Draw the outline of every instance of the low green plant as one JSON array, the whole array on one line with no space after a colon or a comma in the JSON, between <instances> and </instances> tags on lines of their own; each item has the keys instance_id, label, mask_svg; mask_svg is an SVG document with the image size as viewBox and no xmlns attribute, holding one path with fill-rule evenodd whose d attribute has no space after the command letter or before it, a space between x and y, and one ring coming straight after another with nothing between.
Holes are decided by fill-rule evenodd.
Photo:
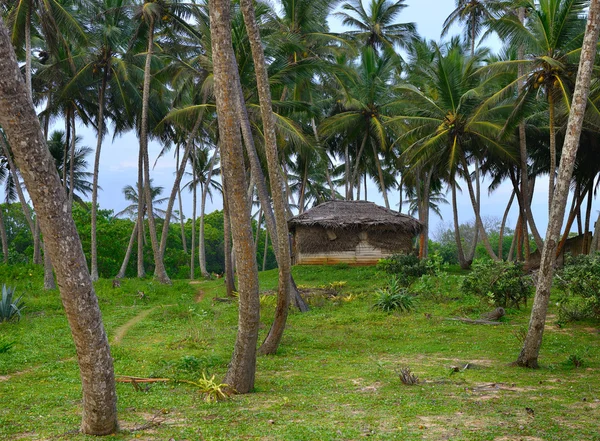
<instances>
[{"instance_id":1,"label":"low green plant","mask_svg":"<svg viewBox=\"0 0 600 441\"><path fill-rule=\"evenodd\" d=\"M207 378L205 373L203 373L201 378L196 381L185 381L186 383L191 384L197 387L200 393L204 394L204 400L209 403L226 400L230 398L231 393L229 385L224 383L219 383L215 381L215 375L209 378Z\"/></svg>"},{"instance_id":2,"label":"low green plant","mask_svg":"<svg viewBox=\"0 0 600 441\"><path fill-rule=\"evenodd\" d=\"M25 306L21 296L14 298L15 288L4 285L2 287L2 298L0 302L0 322L6 322L15 320L18 321L21 317L21 312Z\"/></svg>"},{"instance_id":3,"label":"low green plant","mask_svg":"<svg viewBox=\"0 0 600 441\"><path fill-rule=\"evenodd\" d=\"M463 279L461 286L462 291L468 294L472 294L486 299L495 306L506 307L514 307L518 308L521 304L525 305L528 297L532 296L533 288L533 284L530 277L525 274L521 263L504 262L504 261L497 262L485 260L480 260L473 262L471 273Z\"/></svg>"},{"instance_id":4,"label":"low green plant","mask_svg":"<svg viewBox=\"0 0 600 441\"><path fill-rule=\"evenodd\" d=\"M567 365L569 365L575 368L579 368L584 366L585 362L583 358L576 354L572 354L568 357L567 361Z\"/></svg>"},{"instance_id":5,"label":"low green plant","mask_svg":"<svg viewBox=\"0 0 600 441\"><path fill-rule=\"evenodd\" d=\"M14 346L15 342L6 340L4 337L0 336L0 354L6 353Z\"/></svg>"},{"instance_id":6,"label":"low green plant","mask_svg":"<svg viewBox=\"0 0 600 441\"><path fill-rule=\"evenodd\" d=\"M374 309L378 309L385 312L392 312L397 310L401 312L411 312L414 308L414 296L404 287L402 285L398 278L394 277L391 277L386 286L377 290L377 299L373 306Z\"/></svg>"}]
</instances>

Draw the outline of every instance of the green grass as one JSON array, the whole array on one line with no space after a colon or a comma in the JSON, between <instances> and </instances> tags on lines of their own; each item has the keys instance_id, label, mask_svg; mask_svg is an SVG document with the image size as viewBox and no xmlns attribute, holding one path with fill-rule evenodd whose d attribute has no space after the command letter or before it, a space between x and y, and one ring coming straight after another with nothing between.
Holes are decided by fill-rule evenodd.
<instances>
[{"instance_id":1,"label":"green grass","mask_svg":"<svg viewBox=\"0 0 600 441\"><path fill-rule=\"evenodd\" d=\"M529 310L510 310L502 327L475 326L443 319L463 314L474 317L489 308L473 298L465 298L454 288L451 295L421 294L413 313L389 314L374 310L375 292L388 279L371 267L294 267L295 280L302 288L338 286L338 296L316 295L309 298L313 309L304 315L293 311L278 355L258 358L255 393L209 404L194 386L183 382L153 383L146 392L122 383L117 384L119 417L122 431L109 439L124 440L356 440L367 436L376 440L600 440L597 423L600 413L600 350L594 324L569 325L561 330L549 320L540 360L542 368L534 371L511 367L521 347L516 332L527 325ZM175 380L199 380L205 374L222 380L227 368L236 333L237 304L212 301L215 296L224 297L223 280L204 281L193 285L178 280L171 288L148 281L124 280L121 288L113 289L109 280L101 280L96 287L110 341L120 327L143 311L152 310L146 318L128 329L120 343L111 347L117 375L168 377ZM57 292L42 292L38 276L17 291L28 304L21 322L0 324L0 339L16 342L8 352L0 354L0 439L97 440L76 433L81 415L80 383L74 348ZM265 337L274 311L274 302L263 301L261 339ZM407 365L422 382L415 386L403 386L397 372ZM261 289L267 292L277 286L277 271L261 273ZM581 369L568 362L570 355L581 357L585 364ZM139 290L146 294L145 301L136 297ZM535 409L533 419L524 409ZM461 370L469 362L473 368Z\"/></svg>"}]
</instances>

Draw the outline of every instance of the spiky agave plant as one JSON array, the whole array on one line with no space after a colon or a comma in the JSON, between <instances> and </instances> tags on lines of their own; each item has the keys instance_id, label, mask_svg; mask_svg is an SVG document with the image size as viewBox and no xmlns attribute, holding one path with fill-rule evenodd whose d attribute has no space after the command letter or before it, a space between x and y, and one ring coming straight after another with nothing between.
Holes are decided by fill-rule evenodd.
<instances>
[{"instance_id":1,"label":"spiky agave plant","mask_svg":"<svg viewBox=\"0 0 600 441\"><path fill-rule=\"evenodd\" d=\"M2 289L2 298L0 302L0 322L16 320L18 321L21 317L21 312L25 306L22 296L15 298L14 299L15 287L8 287L3 284Z\"/></svg>"}]
</instances>

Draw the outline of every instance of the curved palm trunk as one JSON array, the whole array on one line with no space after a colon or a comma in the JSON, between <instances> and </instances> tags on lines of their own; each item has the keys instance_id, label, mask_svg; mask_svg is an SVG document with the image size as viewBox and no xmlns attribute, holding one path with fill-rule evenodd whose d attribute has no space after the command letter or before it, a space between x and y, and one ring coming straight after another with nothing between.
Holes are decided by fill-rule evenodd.
<instances>
[{"instance_id":1,"label":"curved palm trunk","mask_svg":"<svg viewBox=\"0 0 600 441\"><path fill-rule=\"evenodd\" d=\"M462 164L466 174L465 178L469 192L470 197L473 208L475 212L477 228L479 228L480 234L486 250L491 258L496 261L499 260L497 256L494 252L484 228L479 211L477 209L477 202L472 183L468 174L468 165L465 158L461 158Z\"/></svg>"},{"instance_id":2,"label":"curved palm trunk","mask_svg":"<svg viewBox=\"0 0 600 441\"><path fill-rule=\"evenodd\" d=\"M387 194L387 190L384 181L383 172L377 151L374 144L373 147L373 151L376 165L378 172L380 184L386 208L389 209L390 207L388 198ZM365 182L365 199L366 201L367 186Z\"/></svg>"},{"instance_id":3,"label":"curved palm trunk","mask_svg":"<svg viewBox=\"0 0 600 441\"><path fill-rule=\"evenodd\" d=\"M481 179L480 170L480 163L477 158L475 161L475 179L476 201L476 207L477 213L481 214L481 187L480 183ZM467 258L467 260L473 262L479 240L479 228L475 228L474 237Z\"/></svg>"},{"instance_id":4,"label":"curved palm trunk","mask_svg":"<svg viewBox=\"0 0 600 441\"><path fill-rule=\"evenodd\" d=\"M7 237L4 220L4 217L2 213L2 207L0 207L0 235L1 239L3 256L3 260L5 264L8 263L8 244Z\"/></svg>"},{"instance_id":5,"label":"curved palm trunk","mask_svg":"<svg viewBox=\"0 0 600 441\"><path fill-rule=\"evenodd\" d=\"M108 73L111 64L109 60L103 70L103 76L98 97L98 130L97 143L95 155L93 176L92 191L91 218L91 275L93 282L99 279L98 270L97 239L97 208L98 186L100 159L104 127L104 99L107 85ZM110 53L107 58L110 60Z\"/></svg>"},{"instance_id":6,"label":"curved palm trunk","mask_svg":"<svg viewBox=\"0 0 600 441\"><path fill-rule=\"evenodd\" d=\"M67 197L61 185L54 161L47 148L38 119L27 93L5 25L0 20L0 125L4 129L13 148L15 160L21 171L37 213L48 251L55 265L62 301L76 347L82 383L83 400L82 433L102 436L117 431L116 394L112 359L97 300L88 270L84 254L71 213Z\"/></svg>"},{"instance_id":7,"label":"curved palm trunk","mask_svg":"<svg viewBox=\"0 0 600 441\"><path fill-rule=\"evenodd\" d=\"M159 249L160 251L161 261L163 261L165 253L171 216L175 199L179 190L179 197L181 201L180 186L181 180L184 174L190 153L192 152L193 141L197 134L202 123L204 111L201 111L189 135L185 145L183 158L179 164L176 175L175 181L172 188L165 215L162 231ZM194 243L192 240L192 247Z\"/></svg>"},{"instance_id":8,"label":"curved palm trunk","mask_svg":"<svg viewBox=\"0 0 600 441\"><path fill-rule=\"evenodd\" d=\"M498 257L501 261L503 258L503 239L504 231L509 212L512 206L515 196L515 190L513 190L503 216L499 233Z\"/></svg>"},{"instance_id":9,"label":"curved palm trunk","mask_svg":"<svg viewBox=\"0 0 600 441\"><path fill-rule=\"evenodd\" d=\"M244 20L250 41L257 81L257 85L265 138L265 145L276 225L278 252L279 281L278 286L278 298L274 322L267 336L260 349L262 354L274 354L277 350L284 331L290 304L290 294L291 262L289 244L289 234L285 212L285 195L283 189L283 182L280 171L275 126L270 89L264 54L254 10L252 0L241 0L241 4Z\"/></svg>"},{"instance_id":10,"label":"curved palm trunk","mask_svg":"<svg viewBox=\"0 0 600 441\"><path fill-rule=\"evenodd\" d=\"M452 197L453 217L455 237L455 241L457 246L457 253L459 264L462 269L469 269L471 262L468 262L465 258L460 235L460 228L458 216L457 200L456 193L456 184L454 179L451 184Z\"/></svg>"},{"instance_id":11,"label":"curved palm trunk","mask_svg":"<svg viewBox=\"0 0 600 441\"><path fill-rule=\"evenodd\" d=\"M534 368L538 366L539 351L541 346L552 282L557 242L557 237L561 230L569 189L569 185L573 170L588 97L600 28L600 0L592 0L589 8L586 29L573 98L573 103L570 111L558 174L558 179L550 214L549 225L541 254L541 261L537 286L527 335L524 341L523 347L516 362L517 365Z\"/></svg>"},{"instance_id":12,"label":"curved palm trunk","mask_svg":"<svg viewBox=\"0 0 600 441\"><path fill-rule=\"evenodd\" d=\"M123 262L119 271L115 279L120 279L125 277L126 270L130 259L137 233L139 224L136 221L131 235Z\"/></svg>"},{"instance_id":13,"label":"curved palm trunk","mask_svg":"<svg viewBox=\"0 0 600 441\"><path fill-rule=\"evenodd\" d=\"M149 232L154 258L155 267L154 274L159 282L165 284L170 284L171 282L166 272L158 241L156 228L153 211L153 204L150 183L148 147L148 113L150 89L151 71L151 60L153 55L154 19L150 18L148 37L147 53L145 62L142 106L140 144L140 154L143 160L143 165L145 197L147 209L148 225Z\"/></svg>"},{"instance_id":14,"label":"curved palm trunk","mask_svg":"<svg viewBox=\"0 0 600 441\"><path fill-rule=\"evenodd\" d=\"M231 220L237 270L239 275L239 316L238 331L233 356L225 379L226 383L240 393L250 392L254 387L256 364L256 353L260 308L258 290L258 274L253 242L250 213L246 194L247 186L244 172L242 142L239 129L237 104L240 100L234 69L237 73L234 53L231 39L230 6L229 0L210 0L210 17L216 102L219 126L222 168L229 215Z\"/></svg>"},{"instance_id":15,"label":"curved palm trunk","mask_svg":"<svg viewBox=\"0 0 600 441\"><path fill-rule=\"evenodd\" d=\"M187 254L188 250L187 247L187 241L185 232L184 219L182 200L181 193L181 186L180 183L177 187L177 196L179 208L179 221L181 232L182 244L184 252ZM179 147L176 153L177 157L176 161L177 165L177 171L179 168L180 163L179 156ZM162 235L161 238L162 241Z\"/></svg>"}]
</instances>

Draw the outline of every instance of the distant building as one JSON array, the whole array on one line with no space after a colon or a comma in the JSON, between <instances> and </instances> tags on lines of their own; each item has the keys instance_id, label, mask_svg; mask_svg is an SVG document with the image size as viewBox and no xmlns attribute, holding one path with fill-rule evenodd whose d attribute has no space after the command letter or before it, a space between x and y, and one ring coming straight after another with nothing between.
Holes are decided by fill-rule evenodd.
<instances>
[{"instance_id":1,"label":"distant building","mask_svg":"<svg viewBox=\"0 0 600 441\"><path fill-rule=\"evenodd\" d=\"M381 259L399 253L410 253L413 249L413 238L421 232L422 224L414 218L366 201L330 201L321 204L289 220L288 224L292 237L292 264L330 264L345 263L353 265L374 265Z\"/></svg>"}]
</instances>

